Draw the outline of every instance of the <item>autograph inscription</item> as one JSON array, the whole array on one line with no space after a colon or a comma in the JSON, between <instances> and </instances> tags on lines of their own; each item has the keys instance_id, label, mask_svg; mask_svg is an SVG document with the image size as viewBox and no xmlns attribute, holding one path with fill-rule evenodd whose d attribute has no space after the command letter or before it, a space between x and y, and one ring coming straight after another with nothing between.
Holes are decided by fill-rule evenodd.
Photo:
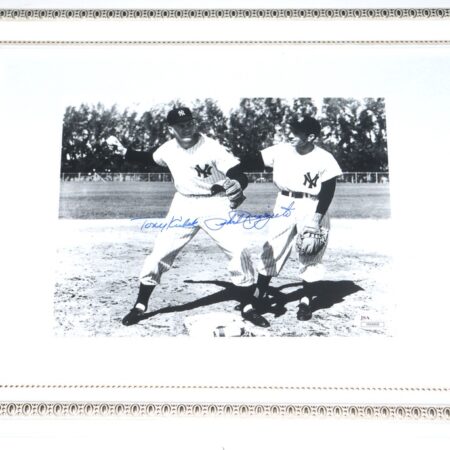
<instances>
[{"instance_id":1,"label":"autograph inscription","mask_svg":"<svg viewBox=\"0 0 450 450\"><path fill-rule=\"evenodd\" d=\"M141 227L141 232L149 229L157 229L161 231L165 231L172 228L191 228L199 226L198 219L191 219L189 218L184 220L181 216L179 217L173 217L167 222L155 221L150 219L134 218L130 219L133 221L140 220L144 221Z\"/></svg>"},{"instance_id":2,"label":"autograph inscription","mask_svg":"<svg viewBox=\"0 0 450 450\"><path fill-rule=\"evenodd\" d=\"M282 205L280 213L274 213L252 214L246 211L238 210L228 212L228 218L212 218L204 220L204 223L207 228L214 231L219 230L228 225L241 225L246 229L255 229L260 230L266 226L270 220L276 219L284 217L289 217L294 209L293 202L288 207L283 207Z\"/></svg>"},{"instance_id":3,"label":"autograph inscription","mask_svg":"<svg viewBox=\"0 0 450 450\"><path fill-rule=\"evenodd\" d=\"M288 206L282 206L280 212L274 213L253 214L249 212L241 210L230 210L227 218L208 218L203 220L204 227L212 231L217 231L228 225L240 225L246 229L252 229L261 230L268 224L270 220L289 217L294 209L294 201ZM173 216L169 221L158 221L153 219L141 218L131 218L132 221L143 220L140 228L142 232L151 229L156 229L160 231L165 231L174 228L192 228L200 226L198 217L193 219L189 218L185 219L181 216L177 217Z\"/></svg>"}]
</instances>

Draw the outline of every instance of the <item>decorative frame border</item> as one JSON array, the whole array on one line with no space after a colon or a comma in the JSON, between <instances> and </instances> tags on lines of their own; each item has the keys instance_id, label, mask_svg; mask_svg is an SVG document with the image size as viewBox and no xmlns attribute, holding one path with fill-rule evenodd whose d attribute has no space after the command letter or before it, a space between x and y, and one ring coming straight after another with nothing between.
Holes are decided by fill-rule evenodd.
<instances>
[{"instance_id":1,"label":"decorative frame border","mask_svg":"<svg viewBox=\"0 0 450 450\"><path fill-rule=\"evenodd\" d=\"M225 403L199 403L107 402L26 402L0 402L0 417L27 417L31 416L52 417L98 416L105 417L117 416L152 417L176 416L183 417L221 416L278 417L315 418L371 419L434 420L450 420L450 406L396 405L376 405L372 404L363 406L354 404L344 405L322 404L247 404Z\"/></svg>"},{"instance_id":2,"label":"decorative frame border","mask_svg":"<svg viewBox=\"0 0 450 450\"><path fill-rule=\"evenodd\" d=\"M62 399L52 400L32 400L9 401L0 400L0 418L25 417L45 417L49 418L64 417L175 417L279 417L309 419L331 418L346 419L437 421L450 421L450 403L441 403L425 404L417 399L412 402L383 401L379 402L337 402L321 401L263 402L185 401L143 401L81 400L71 401ZM347 392L396 393L394 394L419 393L450 394L450 387L365 387L337 386L333 387L309 386L264 386L250 385L246 386L232 385L209 386L205 385L153 385L141 384L137 385L93 384L86 385L80 384L25 384L0 385L0 390L31 390L44 391L63 390L82 391L93 390L104 391L108 390L127 391L157 391L208 390L231 391L250 390L255 391L326 392L332 393Z\"/></svg>"},{"instance_id":3,"label":"decorative frame border","mask_svg":"<svg viewBox=\"0 0 450 450\"><path fill-rule=\"evenodd\" d=\"M431 19L450 18L450 8L386 8L320 9L315 9L0 9L0 19L6 20L65 19L137 19L141 20L162 19L370 19Z\"/></svg>"},{"instance_id":4,"label":"decorative frame border","mask_svg":"<svg viewBox=\"0 0 450 450\"><path fill-rule=\"evenodd\" d=\"M172 416L191 417L217 416L262 417L325 418L358 419L450 421L450 403L425 405L417 403L408 404L370 403L366 404L348 403L254 403L190 402L77 401L53 400L34 401L22 400L18 401L0 401L0 418L11 417L78 417L82 416L117 417L123 416L142 417L168 417ZM252 19L279 20L399 20L450 19L450 8L386 8L318 9L0 9L0 21L82 20L189 20L193 19L214 20ZM310 391L332 392L343 391L363 392L450 393L450 387L347 387L287 386L222 386L127 385L5 384L0 386L0 391L35 389L43 391L73 389L82 391L87 389L148 390L181 390L185 389L202 390L216 389L221 390ZM450 45L450 40L318 40L216 41L212 40L200 41L169 41L123 40L119 41L47 40L1 40L0 45L225 45L429 45Z\"/></svg>"}]
</instances>

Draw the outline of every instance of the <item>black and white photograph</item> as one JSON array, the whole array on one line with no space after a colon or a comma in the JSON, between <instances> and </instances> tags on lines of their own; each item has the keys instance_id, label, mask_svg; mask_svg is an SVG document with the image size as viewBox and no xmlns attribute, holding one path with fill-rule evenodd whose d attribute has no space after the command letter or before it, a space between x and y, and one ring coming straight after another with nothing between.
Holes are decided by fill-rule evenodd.
<instances>
[{"instance_id":1,"label":"black and white photograph","mask_svg":"<svg viewBox=\"0 0 450 450\"><path fill-rule=\"evenodd\" d=\"M59 221L54 308L56 334L64 336L176 336L219 337L391 336L392 311L395 304L390 294L391 256L387 238L390 225L389 167L385 99L377 97L219 97L211 98L178 98L160 102L120 104L95 101L67 105L62 120Z\"/></svg>"}]
</instances>

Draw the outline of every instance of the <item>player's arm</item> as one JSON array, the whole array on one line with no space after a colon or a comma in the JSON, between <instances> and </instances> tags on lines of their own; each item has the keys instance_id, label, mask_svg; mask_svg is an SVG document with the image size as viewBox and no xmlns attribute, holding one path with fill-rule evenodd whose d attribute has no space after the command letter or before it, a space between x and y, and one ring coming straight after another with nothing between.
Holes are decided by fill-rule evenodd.
<instances>
[{"instance_id":1,"label":"player's arm","mask_svg":"<svg viewBox=\"0 0 450 450\"><path fill-rule=\"evenodd\" d=\"M230 152L221 146L216 146L215 149L214 161L218 170L225 174L225 179L215 184L211 188L212 196L224 191L229 200L231 209L235 209L246 199L243 191L248 185L248 181L247 177L244 173L239 160Z\"/></svg>"},{"instance_id":2,"label":"player's arm","mask_svg":"<svg viewBox=\"0 0 450 450\"><path fill-rule=\"evenodd\" d=\"M241 164L231 167L226 173L226 177L232 180L234 180L238 181L242 190L246 189L248 185L248 179L245 173L244 172Z\"/></svg>"},{"instance_id":3,"label":"player's arm","mask_svg":"<svg viewBox=\"0 0 450 450\"><path fill-rule=\"evenodd\" d=\"M239 207L246 198L243 192L248 185L248 181L247 177L243 172L239 163L226 171L226 178L221 182L217 183L211 187L212 196L224 191L230 202L231 209L235 209Z\"/></svg>"},{"instance_id":4,"label":"player's arm","mask_svg":"<svg viewBox=\"0 0 450 450\"><path fill-rule=\"evenodd\" d=\"M334 197L336 186L337 177L334 177L322 183L320 191L318 195L318 202L315 213L313 221L319 225L323 217L327 212L332 201Z\"/></svg>"},{"instance_id":5,"label":"player's arm","mask_svg":"<svg viewBox=\"0 0 450 450\"><path fill-rule=\"evenodd\" d=\"M153 149L149 151L141 151L127 150L127 151L124 156L127 161L135 163L144 164L152 166L154 166L158 165L154 160L153 156L153 152L157 149Z\"/></svg>"},{"instance_id":6,"label":"player's arm","mask_svg":"<svg viewBox=\"0 0 450 450\"><path fill-rule=\"evenodd\" d=\"M158 148L153 149L149 151L136 151L125 148L115 136L110 136L106 141L109 148L117 154L122 155L127 161L135 163L148 165L153 166L158 165L156 161L154 160L153 155L154 151Z\"/></svg>"}]
</instances>

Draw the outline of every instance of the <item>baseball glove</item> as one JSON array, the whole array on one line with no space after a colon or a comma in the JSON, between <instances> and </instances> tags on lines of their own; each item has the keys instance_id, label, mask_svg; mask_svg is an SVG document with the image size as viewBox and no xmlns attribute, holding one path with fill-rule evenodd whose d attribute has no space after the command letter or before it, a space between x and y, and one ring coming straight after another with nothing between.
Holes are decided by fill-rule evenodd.
<instances>
[{"instance_id":1,"label":"baseball glove","mask_svg":"<svg viewBox=\"0 0 450 450\"><path fill-rule=\"evenodd\" d=\"M296 246L299 255L312 256L317 255L323 248L326 245L328 236L328 231L322 227L318 228L310 227L305 227L302 232L297 235Z\"/></svg>"},{"instance_id":2,"label":"baseball glove","mask_svg":"<svg viewBox=\"0 0 450 450\"><path fill-rule=\"evenodd\" d=\"M244 194L240 184L237 180L227 178L219 183L215 184L211 187L211 191L212 195L216 195L220 192L225 192L225 193L229 200L231 209L235 209L239 207L243 202L246 198Z\"/></svg>"}]
</instances>

